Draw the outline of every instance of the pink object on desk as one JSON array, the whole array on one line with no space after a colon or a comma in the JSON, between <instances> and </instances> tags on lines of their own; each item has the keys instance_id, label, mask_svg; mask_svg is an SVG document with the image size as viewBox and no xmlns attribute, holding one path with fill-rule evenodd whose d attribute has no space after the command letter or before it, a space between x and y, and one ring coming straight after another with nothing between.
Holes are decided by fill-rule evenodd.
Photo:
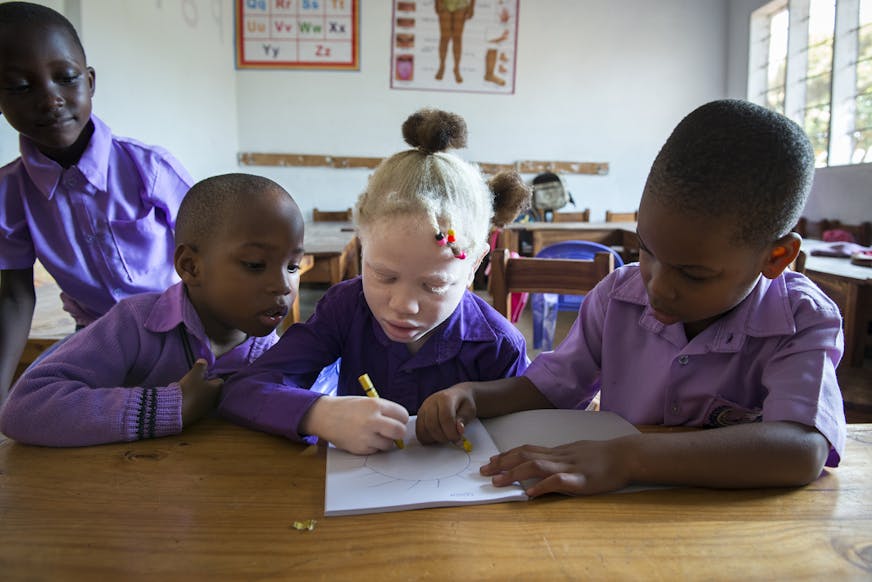
<instances>
[{"instance_id":1,"label":"pink object on desk","mask_svg":"<svg viewBox=\"0 0 872 582\"><path fill-rule=\"evenodd\" d=\"M856 241L853 234L843 229L832 229L823 231L822 238L825 242L840 242L855 243Z\"/></svg>"}]
</instances>

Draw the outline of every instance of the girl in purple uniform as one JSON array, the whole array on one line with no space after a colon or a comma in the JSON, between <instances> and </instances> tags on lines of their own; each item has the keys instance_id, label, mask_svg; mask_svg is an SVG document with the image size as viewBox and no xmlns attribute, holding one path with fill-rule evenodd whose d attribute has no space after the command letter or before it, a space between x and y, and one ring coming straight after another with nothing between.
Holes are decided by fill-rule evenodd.
<instances>
[{"instance_id":1,"label":"girl in purple uniform","mask_svg":"<svg viewBox=\"0 0 872 582\"><path fill-rule=\"evenodd\" d=\"M469 289L478 266L488 251L488 234L492 226L508 223L529 204L530 192L515 172L499 174L487 183L477 168L445 150L465 146L466 124L460 116L440 111L422 110L405 120L402 133L412 149L395 154L378 166L356 204L355 217L362 248L362 276L330 287L307 322L289 327L276 345L256 363L231 378L225 386L219 411L230 419L250 427L295 439L315 435L353 453L369 453L394 447L394 440L404 437L407 420L430 394L462 381L502 378L522 373L527 365L525 340L518 330ZM309 390L320 371L340 358L336 396ZM367 372L382 398L367 398L357 378Z\"/></svg>"}]
</instances>

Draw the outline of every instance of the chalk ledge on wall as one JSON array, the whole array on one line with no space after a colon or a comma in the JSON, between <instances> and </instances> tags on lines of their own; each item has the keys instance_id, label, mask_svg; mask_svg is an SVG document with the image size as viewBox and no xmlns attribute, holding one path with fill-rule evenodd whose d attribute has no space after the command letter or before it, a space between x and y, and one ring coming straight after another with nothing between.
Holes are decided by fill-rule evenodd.
<instances>
[{"instance_id":1,"label":"chalk ledge on wall","mask_svg":"<svg viewBox=\"0 0 872 582\"><path fill-rule=\"evenodd\" d=\"M360 168L375 168L384 158L374 157L336 156L315 154L240 152L238 156L239 164L247 166L310 167L325 167L341 169ZM505 164L482 162L477 162L483 172L491 174L505 170L515 170L523 174L535 174L547 172L571 174L607 175L609 171L609 164L604 162L540 161L523 160Z\"/></svg>"}]
</instances>

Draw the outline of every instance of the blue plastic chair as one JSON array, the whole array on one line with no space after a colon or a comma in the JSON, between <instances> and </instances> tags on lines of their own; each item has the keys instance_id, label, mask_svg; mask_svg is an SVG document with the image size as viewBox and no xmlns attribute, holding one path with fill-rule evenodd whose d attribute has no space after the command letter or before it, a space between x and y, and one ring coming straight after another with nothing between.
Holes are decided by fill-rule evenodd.
<instances>
[{"instance_id":1,"label":"blue plastic chair","mask_svg":"<svg viewBox=\"0 0 872 582\"><path fill-rule=\"evenodd\" d=\"M552 350L558 311L578 311L584 298L584 295L560 295L552 293L532 293L530 298L533 314L533 349ZM612 253L615 257L615 267L621 267L624 263L622 257L614 249L599 243L588 241L578 241L574 240L556 243L543 248L536 256L542 258L581 259L589 260L594 258L597 253L604 252Z\"/></svg>"}]
</instances>

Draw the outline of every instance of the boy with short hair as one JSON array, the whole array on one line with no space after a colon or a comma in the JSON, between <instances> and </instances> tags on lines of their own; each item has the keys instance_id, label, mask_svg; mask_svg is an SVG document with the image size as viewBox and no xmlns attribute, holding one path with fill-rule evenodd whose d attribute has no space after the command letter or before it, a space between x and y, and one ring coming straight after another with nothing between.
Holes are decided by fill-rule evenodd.
<instances>
[{"instance_id":1,"label":"boy with short hair","mask_svg":"<svg viewBox=\"0 0 872 582\"><path fill-rule=\"evenodd\" d=\"M568 337L555 351L541 354L520 378L460 384L431 396L419 409L418 438L423 442L458 440L464 421L532 408L583 407L594 395L596 378L601 388L601 409L615 412L635 424L704 427L715 430L637 435L603 442L579 442L553 448L525 446L498 455L480 470L499 486L534 477L542 479L526 491L531 496L551 492L590 494L619 489L633 482L723 487L798 486L816 479L824 465L837 466L845 441L845 418L835 372L844 347L838 307L803 275L785 270L799 253L801 238L792 231L808 195L814 171L813 149L801 128L785 117L742 100L720 100L701 106L679 123L655 159L642 196L638 222L640 263L618 269L587 295Z\"/></svg>"},{"instance_id":2,"label":"boy with short hair","mask_svg":"<svg viewBox=\"0 0 872 582\"><path fill-rule=\"evenodd\" d=\"M299 289L298 265L303 255L303 218L296 203L282 187L267 178L243 174L229 174L206 179L193 186L180 206L176 233L175 266L182 281L163 292L142 294L122 300L105 315L81 331L23 374L0 412L0 431L19 442L52 446L79 446L173 435L211 410L216 405L223 379L256 359L278 340L274 330L289 311Z\"/></svg>"}]
</instances>

